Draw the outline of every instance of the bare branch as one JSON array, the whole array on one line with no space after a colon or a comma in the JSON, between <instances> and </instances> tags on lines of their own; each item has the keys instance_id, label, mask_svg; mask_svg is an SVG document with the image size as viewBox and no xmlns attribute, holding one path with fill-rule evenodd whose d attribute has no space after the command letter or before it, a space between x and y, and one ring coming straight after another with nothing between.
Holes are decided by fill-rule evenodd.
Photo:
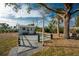
<instances>
[{"instance_id":1,"label":"bare branch","mask_svg":"<svg viewBox=\"0 0 79 59\"><path fill-rule=\"evenodd\" d=\"M70 12L72 8L73 4L71 3L64 3L64 6L67 12Z\"/></svg>"},{"instance_id":2,"label":"bare branch","mask_svg":"<svg viewBox=\"0 0 79 59\"><path fill-rule=\"evenodd\" d=\"M70 14L72 15L78 12L79 12L79 9L78 9L74 11Z\"/></svg>"},{"instance_id":3,"label":"bare branch","mask_svg":"<svg viewBox=\"0 0 79 59\"><path fill-rule=\"evenodd\" d=\"M55 10L51 8L49 8L46 4L42 3L38 3L41 5L51 11L57 13L61 14L65 14L65 11L64 10L62 11Z\"/></svg>"}]
</instances>

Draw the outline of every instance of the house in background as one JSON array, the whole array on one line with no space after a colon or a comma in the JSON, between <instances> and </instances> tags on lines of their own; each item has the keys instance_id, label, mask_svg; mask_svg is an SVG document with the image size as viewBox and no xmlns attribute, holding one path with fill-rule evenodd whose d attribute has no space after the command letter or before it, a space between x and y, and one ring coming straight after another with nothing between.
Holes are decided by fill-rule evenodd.
<instances>
[{"instance_id":1,"label":"house in background","mask_svg":"<svg viewBox=\"0 0 79 59\"><path fill-rule=\"evenodd\" d=\"M35 28L34 24L30 24L28 25L18 25L18 31L20 35L31 35L36 34L35 29Z\"/></svg>"}]
</instances>

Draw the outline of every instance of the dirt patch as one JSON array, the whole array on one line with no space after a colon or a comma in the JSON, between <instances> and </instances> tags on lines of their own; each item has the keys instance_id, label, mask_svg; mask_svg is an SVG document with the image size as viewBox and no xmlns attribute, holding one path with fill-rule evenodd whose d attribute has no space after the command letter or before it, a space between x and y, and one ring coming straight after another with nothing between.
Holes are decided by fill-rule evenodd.
<instances>
[{"instance_id":1,"label":"dirt patch","mask_svg":"<svg viewBox=\"0 0 79 59\"><path fill-rule=\"evenodd\" d=\"M68 40L62 39L64 40L52 40L46 41L44 42L44 46L62 46L65 47L63 46L72 47L79 47L79 40L74 40L70 39Z\"/></svg>"}]
</instances>

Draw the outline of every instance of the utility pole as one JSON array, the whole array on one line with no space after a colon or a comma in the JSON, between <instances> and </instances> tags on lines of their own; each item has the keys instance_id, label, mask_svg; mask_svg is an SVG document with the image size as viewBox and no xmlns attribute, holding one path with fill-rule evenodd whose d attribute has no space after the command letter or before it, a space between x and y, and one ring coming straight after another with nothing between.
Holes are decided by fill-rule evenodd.
<instances>
[{"instance_id":1,"label":"utility pole","mask_svg":"<svg viewBox=\"0 0 79 59\"><path fill-rule=\"evenodd\" d=\"M42 46L44 43L44 25L45 13L42 13L45 11L39 11L42 16Z\"/></svg>"},{"instance_id":2,"label":"utility pole","mask_svg":"<svg viewBox=\"0 0 79 59\"><path fill-rule=\"evenodd\" d=\"M42 46L44 43L44 14L40 11L39 11L42 16L41 18L42 20Z\"/></svg>"}]
</instances>

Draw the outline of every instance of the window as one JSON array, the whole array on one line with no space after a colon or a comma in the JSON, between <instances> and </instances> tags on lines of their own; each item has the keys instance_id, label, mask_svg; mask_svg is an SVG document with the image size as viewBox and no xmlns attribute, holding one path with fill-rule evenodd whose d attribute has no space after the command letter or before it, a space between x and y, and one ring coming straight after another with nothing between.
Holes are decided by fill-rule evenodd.
<instances>
[{"instance_id":1,"label":"window","mask_svg":"<svg viewBox=\"0 0 79 59\"><path fill-rule=\"evenodd\" d=\"M29 32L29 28L27 28L28 33Z\"/></svg>"},{"instance_id":2,"label":"window","mask_svg":"<svg viewBox=\"0 0 79 59\"><path fill-rule=\"evenodd\" d=\"M31 30L32 32L32 27Z\"/></svg>"},{"instance_id":3,"label":"window","mask_svg":"<svg viewBox=\"0 0 79 59\"><path fill-rule=\"evenodd\" d=\"M25 27L23 27L22 30L25 30Z\"/></svg>"}]
</instances>

